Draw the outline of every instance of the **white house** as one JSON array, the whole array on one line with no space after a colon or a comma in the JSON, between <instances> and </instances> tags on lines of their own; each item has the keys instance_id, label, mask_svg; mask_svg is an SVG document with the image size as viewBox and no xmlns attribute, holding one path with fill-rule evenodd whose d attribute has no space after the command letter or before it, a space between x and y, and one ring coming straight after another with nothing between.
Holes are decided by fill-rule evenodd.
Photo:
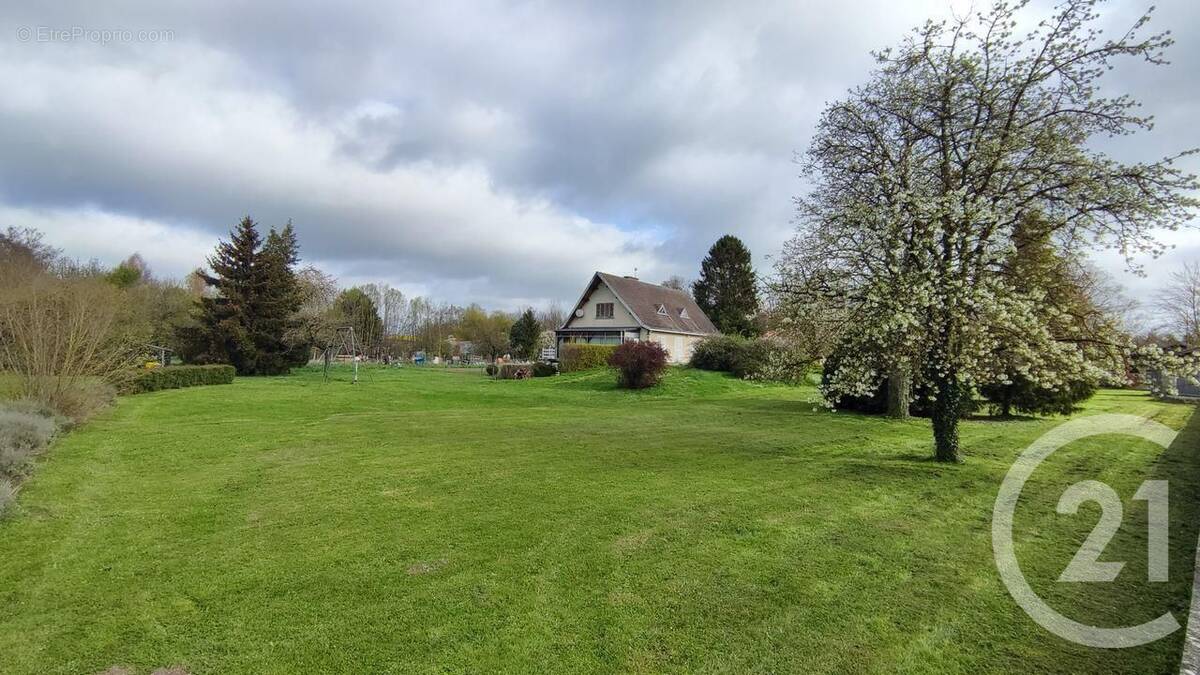
<instances>
[{"instance_id":1,"label":"white house","mask_svg":"<svg viewBox=\"0 0 1200 675\"><path fill-rule=\"evenodd\" d=\"M662 344L674 364L688 361L695 345L700 339L718 332L714 325L689 295L681 291L640 281L636 278L596 272L566 321L556 332L556 343L560 349L564 344L581 343L613 345L632 340L653 341Z\"/></svg>"}]
</instances>

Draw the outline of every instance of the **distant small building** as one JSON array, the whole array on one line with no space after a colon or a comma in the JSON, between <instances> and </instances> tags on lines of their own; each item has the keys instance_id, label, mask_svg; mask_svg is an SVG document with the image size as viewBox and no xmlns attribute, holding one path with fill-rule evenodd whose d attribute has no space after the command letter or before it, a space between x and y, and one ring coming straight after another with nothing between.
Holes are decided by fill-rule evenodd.
<instances>
[{"instance_id":1,"label":"distant small building","mask_svg":"<svg viewBox=\"0 0 1200 675\"><path fill-rule=\"evenodd\" d=\"M671 362L680 363L688 360L696 343L707 336L717 334L717 329L689 295L682 291L640 281L636 278L596 272L566 321L556 332L556 344L559 349L566 344L603 344L614 345L629 341L651 341L660 343L667 351Z\"/></svg>"}]
</instances>

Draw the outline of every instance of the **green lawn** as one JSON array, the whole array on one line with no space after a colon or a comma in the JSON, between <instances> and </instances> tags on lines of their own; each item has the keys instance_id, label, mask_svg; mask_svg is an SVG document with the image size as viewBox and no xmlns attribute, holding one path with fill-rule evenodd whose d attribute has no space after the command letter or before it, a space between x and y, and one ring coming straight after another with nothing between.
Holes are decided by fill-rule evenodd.
<instances>
[{"instance_id":1,"label":"green lawn","mask_svg":"<svg viewBox=\"0 0 1200 675\"><path fill-rule=\"evenodd\" d=\"M140 672L180 664L195 673L487 671L966 672L1169 672L1177 667L1182 635L1130 650L1093 650L1065 642L1033 624L1009 597L995 572L990 543L991 510L1000 480L1022 448L1060 420L970 421L963 426L964 465L928 462L931 442L927 421L897 422L813 409L814 390L758 385L698 371L674 370L661 388L638 394L614 389L609 374L582 374L524 382L487 380L480 371L366 370L363 383L323 382L318 371L131 397L56 444L20 496L20 511L0 524L0 673L90 673L120 664ZM1116 411L1145 415L1184 431L1169 450L1123 437L1095 438L1063 448L1039 469L1017 511L1018 553L1027 578L1056 609L1083 622L1114 626L1144 621L1170 608L1185 621L1200 512L1200 415L1189 421L1193 406L1153 402L1141 392L1113 391L1100 393L1082 414ZM1129 561L1115 584L1059 584L1054 581L1097 520L1095 503L1069 517L1053 509L1065 486L1082 479L1104 479L1123 496L1126 520L1102 559ZM1130 499L1142 479L1170 479L1172 532L1171 582L1146 584L1145 502Z\"/></svg>"}]
</instances>

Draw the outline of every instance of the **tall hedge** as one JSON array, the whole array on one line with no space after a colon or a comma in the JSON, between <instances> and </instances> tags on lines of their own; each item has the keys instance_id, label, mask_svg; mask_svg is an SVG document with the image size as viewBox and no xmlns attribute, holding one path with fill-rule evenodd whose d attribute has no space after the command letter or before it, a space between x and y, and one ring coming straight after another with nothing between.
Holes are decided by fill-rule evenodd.
<instances>
[{"instance_id":1,"label":"tall hedge","mask_svg":"<svg viewBox=\"0 0 1200 675\"><path fill-rule=\"evenodd\" d=\"M233 382L236 371L233 366L222 364L212 365L185 365L156 368L139 372L122 387L122 393L133 394L162 390L204 385L229 384Z\"/></svg>"},{"instance_id":2,"label":"tall hedge","mask_svg":"<svg viewBox=\"0 0 1200 675\"><path fill-rule=\"evenodd\" d=\"M616 349L616 345L566 344L559 349L559 370L564 373L607 367L610 358Z\"/></svg>"},{"instance_id":3,"label":"tall hedge","mask_svg":"<svg viewBox=\"0 0 1200 675\"><path fill-rule=\"evenodd\" d=\"M766 370L774 352L779 352L782 346L767 338L748 339L737 335L715 335L703 339L695 345L690 360L690 365L698 369L728 372L741 379L761 377Z\"/></svg>"}]
</instances>

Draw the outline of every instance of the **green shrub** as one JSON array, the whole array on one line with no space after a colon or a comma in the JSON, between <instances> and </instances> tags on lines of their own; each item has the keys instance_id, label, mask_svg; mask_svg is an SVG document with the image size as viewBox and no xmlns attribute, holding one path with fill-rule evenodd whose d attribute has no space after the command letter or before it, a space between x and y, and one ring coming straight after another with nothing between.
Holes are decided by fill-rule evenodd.
<instances>
[{"instance_id":1,"label":"green shrub","mask_svg":"<svg viewBox=\"0 0 1200 675\"><path fill-rule=\"evenodd\" d=\"M808 367L800 356L792 353L783 342L767 338L749 339L734 335L718 335L703 339L695 346L690 361L691 366L700 369L730 373L739 378L748 379L766 379L784 381L801 381Z\"/></svg>"},{"instance_id":2,"label":"green shrub","mask_svg":"<svg viewBox=\"0 0 1200 675\"><path fill-rule=\"evenodd\" d=\"M544 377L553 376L558 374L558 369L553 364L541 362L533 364L533 377Z\"/></svg>"},{"instance_id":3,"label":"green shrub","mask_svg":"<svg viewBox=\"0 0 1200 675\"><path fill-rule=\"evenodd\" d=\"M703 339L695 345L690 360L690 366L700 369L723 372L732 372L739 353L749 341L744 337L733 335L713 335Z\"/></svg>"},{"instance_id":4,"label":"green shrub","mask_svg":"<svg viewBox=\"0 0 1200 675\"><path fill-rule=\"evenodd\" d=\"M770 340L759 338L760 339L747 340L734 352L730 370L731 374L739 378L746 379L761 378L766 371L773 354L778 350L778 346Z\"/></svg>"},{"instance_id":5,"label":"green shrub","mask_svg":"<svg viewBox=\"0 0 1200 675\"><path fill-rule=\"evenodd\" d=\"M1078 379L1068 381L1065 386L1058 389L1039 387L1026 377L1019 374L1010 375L1010 384L992 384L981 387L980 392L998 415L1008 417L1015 411L1020 413L1042 415L1069 415L1079 409L1078 404L1092 397L1098 389L1098 383L1092 380Z\"/></svg>"},{"instance_id":6,"label":"green shrub","mask_svg":"<svg viewBox=\"0 0 1200 675\"><path fill-rule=\"evenodd\" d=\"M668 356L664 347L660 343L635 341L622 343L610 356L609 365L618 369L618 386L635 389L647 388L658 384L666 367Z\"/></svg>"},{"instance_id":7,"label":"green shrub","mask_svg":"<svg viewBox=\"0 0 1200 675\"><path fill-rule=\"evenodd\" d=\"M796 385L804 384L817 364L812 354L795 343L780 339L761 338L761 340L769 342L772 346L767 352L765 360L759 364L756 370L748 376L752 379Z\"/></svg>"},{"instance_id":8,"label":"green shrub","mask_svg":"<svg viewBox=\"0 0 1200 675\"><path fill-rule=\"evenodd\" d=\"M123 389L123 393L132 394L195 386L223 384L232 384L236 371L232 365L217 364L215 365L190 365L165 367L146 370L136 374Z\"/></svg>"},{"instance_id":9,"label":"green shrub","mask_svg":"<svg viewBox=\"0 0 1200 675\"><path fill-rule=\"evenodd\" d=\"M588 370L607 366L610 358L617 348L616 345L566 344L559 349L560 371L564 373Z\"/></svg>"}]
</instances>

